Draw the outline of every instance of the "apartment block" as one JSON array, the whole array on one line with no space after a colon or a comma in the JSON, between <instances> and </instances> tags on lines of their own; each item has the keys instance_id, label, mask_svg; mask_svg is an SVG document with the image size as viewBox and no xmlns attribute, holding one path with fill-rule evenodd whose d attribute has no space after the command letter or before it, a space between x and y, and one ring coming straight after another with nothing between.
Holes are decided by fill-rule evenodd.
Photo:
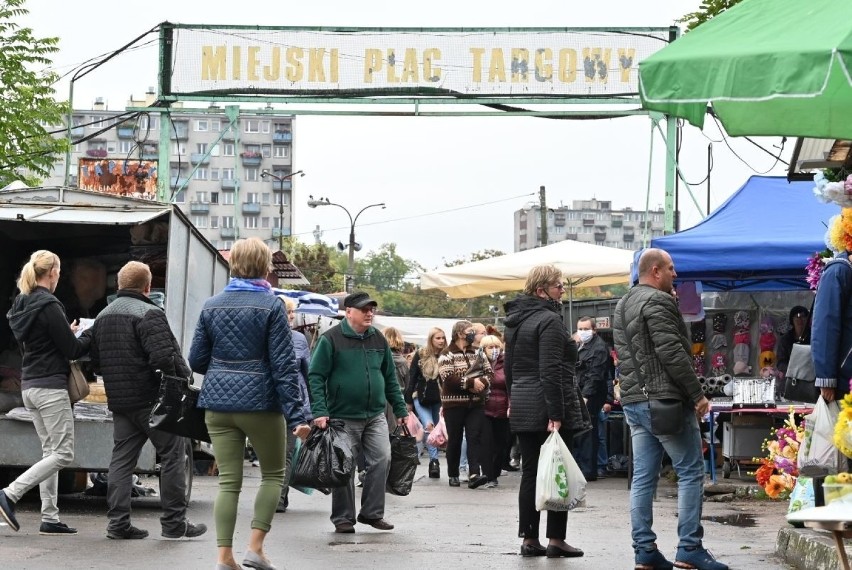
<instances>
[{"instance_id":1,"label":"apartment block","mask_svg":"<svg viewBox=\"0 0 852 570\"><path fill-rule=\"evenodd\" d=\"M136 168L144 168L143 177L156 172L157 177L168 176L169 196L155 196L153 190L143 196L173 202L183 210L203 235L218 249L229 249L237 238L259 237L276 250L281 236L290 236L293 225L293 195L296 178L285 178L292 173L295 118L291 115L273 114L268 110L240 110L238 122L231 129L224 109L211 104L209 108L190 110L177 105L171 108L170 118L155 111L127 120L120 116L126 112L108 110L102 100L96 100L91 110L74 109L71 137L75 143L70 154L69 185L89 188L96 181L104 178L104 172L133 173ZM50 177L43 182L43 186L59 186L65 184L65 160L56 164ZM167 164L158 164L162 128L169 131L169 155ZM129 100L127 107L146 107L154 100L154 92L148 92L145 100ZM65 137L67 133L59 132L54 136ZM63 125L51 129L62 131Z\"/></svg>"},{"instance_id":2,"label":"apartment block","mask_svg":"<svg viewBox=\"0 0 852 570\"><path fill-rule=\"evenodd\" d=\"M636 249L642 246L643 231L649 240L653 237L662 236L664 231L664 209L658 209L648 212L629 209L613 210L611 201L593 199L589 200L574 200L570 207L562 205L556 208L548 208L546 213L547 245L568 239L603 246L627 249ZM542 219L540 205L531 203L514 213L514 251L522 251L540 246L542 234Z\"/></svg>"}]
</instances>

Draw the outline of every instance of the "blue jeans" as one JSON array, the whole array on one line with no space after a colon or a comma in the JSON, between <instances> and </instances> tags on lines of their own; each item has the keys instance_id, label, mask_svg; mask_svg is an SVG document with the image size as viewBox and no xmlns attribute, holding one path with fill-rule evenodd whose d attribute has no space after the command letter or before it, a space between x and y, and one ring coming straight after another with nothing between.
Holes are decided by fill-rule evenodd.
<instances>
[{"instance_id":1,"label":"blue jeans","mask_svg":"<svg viewBox=\"0 0 852 570\"><path fill-rule=\"evenodd\" d=\"M365 420L343 419L345 432L348 438L352 452L356 458L363 449L366 471L361 494L360 514L366 519L380 519L384 517L385 501L385 490L391 454L387 423L384 413ZM347 486L334 488L332 492L332 506L331 521L336 525L344 523L356 524L354 480L355 469Z\"/></svg>"},{"instance_id":2,"label":"blue jeans","mask_svg":"<svg viewBox=\"0 0 852 570\"><path fill-rule=\"evenodd\" d=\"M426 441L431 430L426 430L427 423L431 423L436 426L440 419L440 415L441 403L429 404L422 404L418 398L414 398L414 407L420 421L424 428L424 436L423 441ZM438 460L438 448L425 443L429 456L430 460Z\"/></svg>"},{"instance_id":3,"label":"blue jeans","mask_svg":"<svg viewBox=\"0 0 852 570\"><path fill-rule=\"evenodd\" d=\"M688 410L683 417L684 430L679 434L671 436L656 436L651 433L649 402L624 404L623 408L631 434L633 461L633 478L630 497L633 548L651 549L656 541L656 534L652 531L653 513L652 501L660 475L663 450L669 455L678 478L678 548L700 546L704 532L700 521L702 512L704 469L700 433L696 416Z\"/></svg>"}]
</instances>

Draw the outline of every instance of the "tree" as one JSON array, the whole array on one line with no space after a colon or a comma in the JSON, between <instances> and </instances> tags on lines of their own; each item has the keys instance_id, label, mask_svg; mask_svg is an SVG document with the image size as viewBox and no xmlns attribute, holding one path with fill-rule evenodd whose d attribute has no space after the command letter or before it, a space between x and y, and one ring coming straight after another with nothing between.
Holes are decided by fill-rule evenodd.
<instances>
[{"instance_id":1,"label":"tree","mask_svg":"<svg viewBox=\"0 0 852 570\"><path fill-rule=\"evenodd\" d=\"M357 282L364 285L368 285L379 290L399 290L403 288L406 279L410 279L412 273L424 270L417 262L403 258L396 252L396 243L385 243L375 252L371 252L361 261L357 262L356 266Z\"/></svg>"},{"instance_id":2,"label":"tree","mask_svg":"<svg viewBox=\"0 0 852 570\"><path fill-rule=\"evenodd\" d=\"M0 188L19 178L29 185L38 185L44 177L48 177L60 153L64 152L68 144L65 139L53 137L43 125L61 125L68 109L68 103L58 103L54 98L53 84L58 80L58 75L52 72L44 72L35 70L53 64L49 56L58 51L59 38L36 38L31 28L22 28L12 20L26 15L29 11L22 7L26 0L2 0L0 4L0 74L4 88L3 103L0 108ZM23 174L24 169L35 174Z\"/></svg>"},{"instance_id":3,"label":"tree","mask_svg":"<svg viewBox=\"0 0 852 570\"><path fill-rule=\"evenodd\" d=\"M305 289L314 292L326 294L341 291L343 287L342 274L332 265L332 257L336 252L324 243L307 245L290 236L285 239L284 251L288 252L288 259L303 273L310 283Z\"/></svg>"},{"instance_id":4,"label":"tree","mask_svg":"<svg viewBox=\"0 0 852 570\"><path fill-rule=\"evenodd\" d=\"M443 259L445 267L451 267L470 262L478 261L504 255L506 254L500 250L488 249L472 252L467 257L463 256L450 261Z\"/></svg>"},{"instance_id":5,"label":"tree","mask_svg":"<svg viewBox=\"0 0 852 570\"><path fill-rule=\"evenodd\" d=\"M686 14L676 22L681 23L687 23L686 32L694 30L698 26L718 15L740 2L742 0L704 0L701 5L698 11Z\"/></svg>"}]
</instances>

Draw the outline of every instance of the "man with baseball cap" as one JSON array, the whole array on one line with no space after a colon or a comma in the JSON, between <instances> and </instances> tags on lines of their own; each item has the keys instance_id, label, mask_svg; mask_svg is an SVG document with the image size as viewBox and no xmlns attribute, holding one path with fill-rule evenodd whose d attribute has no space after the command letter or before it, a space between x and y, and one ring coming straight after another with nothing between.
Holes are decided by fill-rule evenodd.
<instances>
[{"instance_id":1,"label":"man with baseball cap","mask_svg":"<svg viewBox=\"0 0 852 570\"><path fill-rule=\"evenodd\" d=\"M407 415L407 409L398 384L392 353L385 338L372 324L378 303L365 292L354 292L344 299L345 317L339 324L322 335L312 356L309 375L314 423L321 429L327 429L329 419L342 420L353 454L356 458L363 449L367 468L363 486L360 513L355 517L354 475L347 486L333 489L331 519L337 533L353 533L356 522L369 525L380 530L390 530L395 527L384 519L385 489L390 459L390 446L387 421L384 414L388 401L392 405L398 425L402 425Z\"/></svg>"}]
</instances>

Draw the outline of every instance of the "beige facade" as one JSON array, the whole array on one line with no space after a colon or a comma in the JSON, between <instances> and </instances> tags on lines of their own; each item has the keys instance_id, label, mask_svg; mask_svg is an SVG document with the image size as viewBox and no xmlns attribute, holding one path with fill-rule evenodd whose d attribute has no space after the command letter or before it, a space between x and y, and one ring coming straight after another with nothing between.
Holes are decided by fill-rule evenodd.
<instances>
[{"instance_id":1,"label":"beige facade","mask_svg":"<svg viewBox=\"0 0 852 570\"><path fill-rule=\"evenodd\" d=\"M297 178L278 180L292 173L294 116L249 110L241 110L236 131L230 130L222 134L229 124L224 110L211 105L207 113L172 107L171 122L164 115L154 112L123 122L115 118L125 111L109 111L103 103L96 101L91 110L73 110L72 141L83 139L110 125L115 127L73 146L71 154L70 186L84 186L86 180L78 177L81 159L93 158L105 160L119 171L126 161L125 172L142 161L158 161L161 128L170 129L169 165L157 167L157 176L169 176L170 199L182 209L205 237L219 249L229 249L237 238L260 237L276 250L280 235L289 236L293 225L292 197ZM65 176L64 158L44 182L45 186L63 185ZM146 100L130 100L127 107L145 107L154 99L150 92ZM265 171L275 176L262 177Z\"/></svg>"},{"instance_id":2,"label":"beige facade","mask_svg":"<svg viewBox=\"0 0 852 570\"><path fill-rule=\"evenodd\" d=\"M642 245L643 233L647 224L647 239L664 235L664 210L660 209L647 212L629 209L613 210L611 201L592 199L590 200L573 200L571 207L547 208L547 245L568 239L597 245L627 249L639 249ZM541 210L539 205L531 203L524 208L514 212L514 251L521 251L541 246Z\"/></svg>"}]
</instances>

